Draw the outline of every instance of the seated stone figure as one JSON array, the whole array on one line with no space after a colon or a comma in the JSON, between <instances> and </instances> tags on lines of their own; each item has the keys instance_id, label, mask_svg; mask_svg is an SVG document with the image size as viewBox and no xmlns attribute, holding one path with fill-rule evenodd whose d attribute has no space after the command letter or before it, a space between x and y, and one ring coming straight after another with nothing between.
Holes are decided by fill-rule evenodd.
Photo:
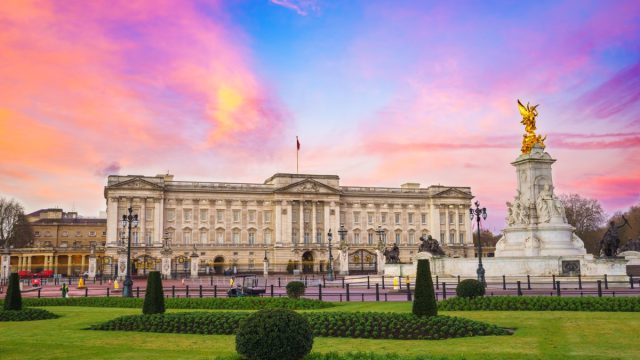
<instances>
[{"instance_id":1,"label":"seated stone figure","mask_svg":"<svg viewBox=\"0 0 640 360\"><path fill-rule=\"evenodd\" d=\"M395 244L394 244L391 250L385 249L383 253L385 257L386 261L386 263L392 264L396 264L400 263L399 252L399 247Z\"/></svg>"},{"instance_id":2,"label":"seated stone figure","mask_svg":"<svg viewBox=\"0 0 640 360\"><path fill-rule=\"evenodd\" d=\"M432 238L430 234L426 239L424 235L420 237L420 239L422 243L419 247L418 252L428 252L432 254L433 255L445 255L444 251L443 250L440 246L437 240Z\"/></svg>"}]
</instances>

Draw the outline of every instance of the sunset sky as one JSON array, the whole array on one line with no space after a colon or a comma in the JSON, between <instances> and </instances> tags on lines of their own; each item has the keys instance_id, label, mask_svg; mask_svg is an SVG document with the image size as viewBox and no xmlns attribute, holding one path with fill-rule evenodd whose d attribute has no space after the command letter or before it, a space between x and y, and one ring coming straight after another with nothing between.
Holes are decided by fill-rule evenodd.
<instances>
[{"instance_id":1,"label":"sunset sky","mask_svg":"<svg viewBox=\"0 0 640 360\"><path fill-rule=\"evenodd\" d=\"M557 193L576 193L599 200L609 214L640 202L640 1L342 1L336 0L156 1L46 1L8 0L0 8L0 196L18 199L29 212L45 207L59 207L92 217L105 208L103 189L108 174L174 174L176 180L262 182L275 172L296 172L296 134L301 139L300 173L339 174L342 185L397 186L406 182L467 186L489 212L489 227L497 231L504 226L505 202L515 196L516 174L510 163L518 156L523 130L515 99L539 104L538 131L547 137L547 151L558 160L552 169Z\"/></svg>"}]
</instances>

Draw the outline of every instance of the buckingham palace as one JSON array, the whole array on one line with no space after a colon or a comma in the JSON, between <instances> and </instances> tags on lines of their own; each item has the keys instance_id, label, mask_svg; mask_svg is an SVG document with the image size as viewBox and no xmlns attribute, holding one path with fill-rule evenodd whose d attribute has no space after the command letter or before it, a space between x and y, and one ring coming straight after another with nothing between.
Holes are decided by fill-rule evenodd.
<instances>
[{"instance_id":1,"label":"buckingham palace","mask_svg":"<svg viewBox=\"0 0 640 360\"><path fill-rule=\"evenodd\" d=\"M470 188L438 185L422 187L417 183L407 183L397 187L340 186L340 176L278 173L260 183L242 183L175 181L173 175L141 176L109 176L104 192L107 203L107 233L105 258L122 259L128 239L128 228L123 228L120 221L130 208L139 218L131 234L132 271L140 274L163 267L165 275L170 267L172 276L191 273L195 270L199 275L229 272L262 272L265 266L269 272L324 272L329 258L328 232L333 234L332 246L335 270L338 260L336 256L339 244L348 252L349 273L367 273L377 270L375 250L380 242L389 247L396 243L400 250L400 261L410 262L416 254L422 235L430 235L439 240L447 255L458 257L473 257L475 253L468 211L473 197ZM126 264L121 262L114 272L125 273Z\"/></svg>"}]
</instances>

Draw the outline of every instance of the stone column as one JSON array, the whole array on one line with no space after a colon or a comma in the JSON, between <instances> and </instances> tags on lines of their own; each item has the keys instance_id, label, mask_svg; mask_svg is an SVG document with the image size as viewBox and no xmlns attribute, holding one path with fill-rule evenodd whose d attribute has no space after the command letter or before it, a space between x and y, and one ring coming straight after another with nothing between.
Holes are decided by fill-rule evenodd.
<instances>
[{"instance_id":1,"label":"stone column","mask_svg":"<svg viewBox=\"0 0 640 360\"><path fill-rule=\"evenodd\" d=\"M73 256L71 255L67 255L67 276L71 276L72 266Z\"/></svg>"},{"instance_id":2,"label":"stone column","mask_svg":"<svg viewBox=\"0 0 640 360\"><path fill-rule=\"evenodd\" d=\"M292 210L292 202L287 200L286 204L287 214L285 218L283 215L283 220L286 226L285 227L284 233L283 242L287 244L292 244L292 225L293 227L292 221L293 217Z\"/></svg>"},{"instance_id":3,"label":"stone column","mask_svg":"<svg viewBox=\"0 0 640 360\"><path fill-rule=\"evenodd\" d=\"M162 261L161 268L162 275L167 279L171 279L171 266L172 258L171 260L172 250L170 249L163 249L161 252L162 257L161 260Z\"/></svg>"},{"instance_id":4,"label":"stone column","mask_svg":"<svg viewBox=\"0 0 640 360\"><path fill-rule=\"evenodd\" d=\"M119 205L118 198L107 198L107 237L106 241L108 245L113 246L117 243L118 237L118 209Z\"/></svg>"},{"instance_id":5,"label":"stone column","mask_svg":"<svg viewBox=\"0 0 640 360\"><path fill-rule=\"evenodd\" d=\"M3 249L0 253L0 279L4 279L4 280L8 279L11 272L10 259L10 254L9 249Z\"/></svg>"},{"instance_id":6,"label":"stone column","mask_svg":"<svg viewBox=\"0 0 640 360\"><path fill-rule=\"evenodd\" d=\"M281 202L276 202L275 208L275 212L273 215L273 220L275 223L275 228L274 235L272 241L274 241L275 246L281 246L283 242L282 232L283 227L282 220L282 209Z\"/></svg>"},{"instance_id":7,"label":"stone column","mask_svg":"<svg viewBox=\"0 0 640 360\"><path fill-rule=\"evenodd\" d=\"M196 278L198 277L199 263L199 258L198 254L194 251L191 255L191 272L190 274L191 278Z\"/></svg>"},{"instance_id":8,"label":"stone column","mask_svg":"<svg viewBox=\"0 0 640 360\"><path fill-rule=\"evenodd\" d=\"M127 254L126 249L120 249L118 252L118 280L119 278L122 282L123 281L126 275L127 271Z\"/></svg>"},{"instance_id":9,"label":"stone column","mask_svg":"<svg viewBox=\"0 0 640 360\"><path fill-rule=\"evenodd\" d=\"M53 258L52 269L54 272L54 274L58 274L58 255L54 255Z\"/></svg>"},{"instance_id":10,"label":"stone column","mask_svg":"<svg viewBox=\"0 0 640 360\"><path fill-rule=\"evenodd\" d=\"M80 273L82 274L84 272L85 260L85 256L83 255L81 255L81 262Z\"/></svg>"},{"instance_id":11,"label":"stone column","mask_svg":"<svg viewBox=\"0 0 640 360\"><path fill-rule=\"evenodd\" d=\"M32 271L32 257L33 256L29 255L27 257L27 266L26 270L28 271Z\"/></svg>"},{"instance_id":12,"label":"stone column","mask_svg":"<svg viewBox=\"0 0 640 360\"><path fill-rule=\"evenodd\" d=\"M162 198L154 199L154 233L153 240L155 244L162 244L162 238L164 231L164 202Z\"/></svg>"},{"instance_id":13,"label":"stone column","mask_svg":"<svg viewBox=\"0 0 640 360\"><path fill-rule=\"evenodd\" d=\"M146 245L146 220L147 222L146 215L146 198L144 197L142 198L141 199L141 204L139 218L141 221L139 222L138 241L139 244L144 244L145 247Z\"/></svg>"},{"instance_id":14,"label":"stone column","mask_svg":"<svg viewBox=\"0 0 640 360\"><path fill-rule=\"evenodd\" d=\"M91 254L89 257L88 274L89 278L94 278L96 275L97 265L96 258L95 254ZM84 260L84 255L83 258Z\"/></svg>"},{"instance_id":15,"label":"stone column","mask_svg":"<svg viewBox=\"0 0 640 360\"><path fill-rule=\"evenodd\" d=\"M316 201L312 201L311 222L311 243L316 243L317 239L316 228Z\"/></svg>"},{"instance_id":16,"label":"stone column","mask_svg":"<svg viewBox=\"0 0 640 360\"><path fill-rule=\"evenodd\" d=\"M299 201L300 206L299 207L299 212L298 231L298 239L299 243L304 243L304 201Z\"/></svg>"}]
</instances>

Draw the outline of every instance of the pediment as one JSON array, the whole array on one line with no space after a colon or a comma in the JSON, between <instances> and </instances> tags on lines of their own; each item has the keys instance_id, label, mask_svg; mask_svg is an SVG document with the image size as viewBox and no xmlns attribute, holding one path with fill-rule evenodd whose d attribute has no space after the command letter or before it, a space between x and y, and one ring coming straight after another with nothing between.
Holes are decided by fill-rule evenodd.
<instances>
[{"instance_id":1,"label":"pediment","mask_svg":"<svg viewBox=\"0 0 640 360\"><path fill-rule=\"evenodd\" d=\"M312 179L307 179L282 187L276 190L276 192L283 193L298 193L321 194L335 194L339 193L339 190L319 182Z\"/></svg>"},{"instance_id":2,"label":"pediment","mask_svg":"<svg viewBox=\"0 0 640 360\"><path fill-rule=\"evenodd\" d=\"M434 195L434 197L438 197L457 198L471 199L474 197L469 194L455 188L451 188L444 190Z\"/></svg>"},{"instance_id":3,"label":"pediment","mask_svg":"<svg viewBox=\"0 0 640 360\"><path fill-rule=\"evenodd\" d=\"M156 190L162 190L163 188L156 184L150 182L142 178L134 178L109 186L109 188L114 189L135 189Z\"/></svg>"}]
</instances>

